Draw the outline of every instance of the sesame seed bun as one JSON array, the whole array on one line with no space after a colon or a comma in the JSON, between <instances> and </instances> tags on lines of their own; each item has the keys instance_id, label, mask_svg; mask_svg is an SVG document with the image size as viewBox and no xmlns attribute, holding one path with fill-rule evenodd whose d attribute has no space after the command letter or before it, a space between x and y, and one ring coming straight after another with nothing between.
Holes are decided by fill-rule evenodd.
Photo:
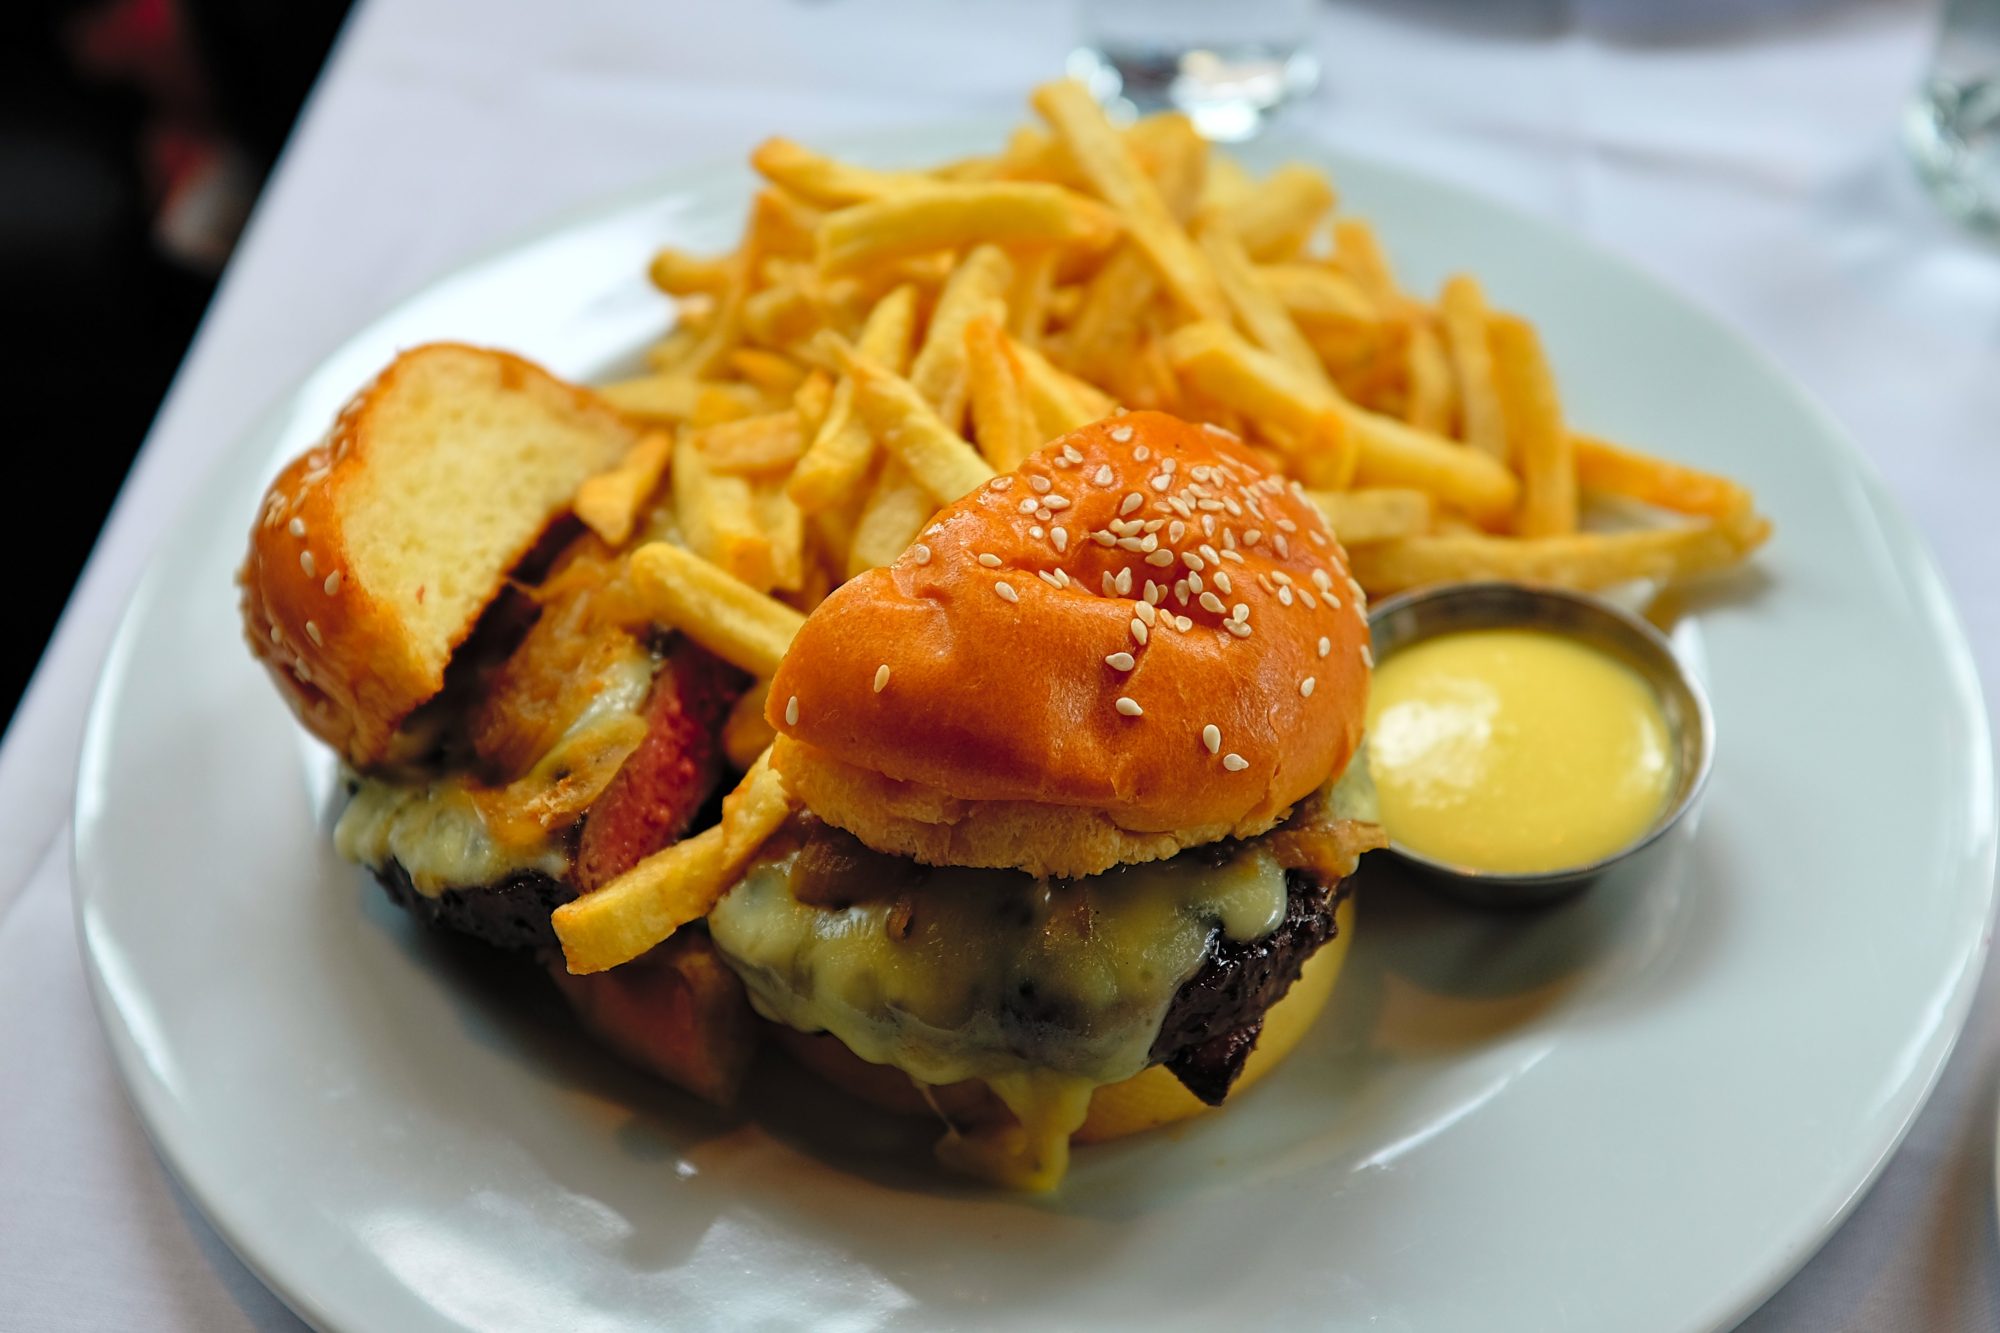
<instances>
[{"instance_id":1,"label":"sesame seed bun","mask_svg":"<svg viewBox=\"0 0 2000 1333\"><path fill-rule=\"evenodd\" d=\"M1367 677L1365 608L1340 549L1315 508L1231 435L1150 411L1111 418L1069 434L940 512L907 553L839 587L806 621L774 678L766 720L795 746L789 765L812 769L815 756L883 777L925 798L894 803L831 799L819 814L879 849L926 860L1073 875L1170 855L1182 845L1260 831L1345 767L1361 736ZM796 782L806 800L838 788L821 767ZM986 802L1007 836L972 836ZM946 834L912 832L919 823L950 824Z\"/></svg>"},{"instance_id":2,"label":"sesame seed bun","mask_svg":"<svg viewBox=\"0 0 2000 1333\"><path fill-rule=\"evenodd\" d=\"M620 461L641 432L596 396L510 354L455 344L431 344L404 352L346 404L323 441L287 465L265 494L240 576L245 637L298 717L317 736L364 770L393 760L397 729L411 713L441 690L448 661L524 556L567 508L580 482Z\"/></svg>"}]
</instances>

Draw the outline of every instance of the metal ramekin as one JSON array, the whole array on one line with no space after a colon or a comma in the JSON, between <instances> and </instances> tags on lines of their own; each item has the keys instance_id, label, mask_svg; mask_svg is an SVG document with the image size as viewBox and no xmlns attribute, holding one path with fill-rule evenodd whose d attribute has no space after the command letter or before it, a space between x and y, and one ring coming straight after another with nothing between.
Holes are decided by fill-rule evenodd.
<instances>
[{"instance_id":1,"label":"metal ramekin","mask_svg":"<svg viewBox=\"0 0 2000 1333\"><path fill-rule=\"evenodd\" d=\"M1561 634L1610 654L1636 671L1653 690L1661 705L1675 759L1674 782L1657 818L1647 831L1618 851L1588 863L1544 872L1493 872L1436 860L1392 840L1391 851L1452 896L1483 906L1517 906L1549 902L1580 890L1597 877L1655 845L1697 806L1710 772L1714 748L1714 722L1705 692L1654 626L1602 600L1570 591L1500 582L1447 585L1398 595L1375 606L1369 618L1375 659L1380 663L1410 644L1449 632L1496 628L1530 628Z\"/></svg>"}]
</instances>

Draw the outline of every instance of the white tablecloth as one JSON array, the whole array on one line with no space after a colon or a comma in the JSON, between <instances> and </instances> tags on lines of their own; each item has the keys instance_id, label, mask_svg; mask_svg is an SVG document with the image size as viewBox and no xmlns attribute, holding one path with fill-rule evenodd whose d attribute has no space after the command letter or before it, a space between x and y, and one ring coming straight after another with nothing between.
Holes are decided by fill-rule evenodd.
<instances>
[{"instance_id":1,"label":"white tablecloth","mask_svg":"<svg viewBox=\"0 0 2000 1333\"><path fill-rule=\"evenodd\" d=\"M538 4L531 0L375 0L358 8L252 223L0 754L0 1328L284 1328L295 1323L194 1213L154 1156L117 1083L87 998L69 915L68 809L85 701L123 604L155 541L220 450L358 324L465 257L560 211L687 163L737 158L773 129L810 139L943 117L1018 114L1025 88L1059 70L1074 31L1069 5L1046 0ZM1640 1L1370 4L1324 7L1315 33L1329 87L1297 122L1308 133L1497 195L1622 252L1744 330L1832 409L1883 471L1935 545L1989 677L2000 662L2000 581L1992 577L2000 466L2000 251L1956 233L1932 213L1896 151L1895 123L1926 58L1934 15L1925 4L1754 3L1647 6ZM2000 1020L1991 983L1937 1095L1876 1188L1812 1263L1745 1327L1767 1330L2000 1328L1993 1183ZM1707 29L1685 20L1694 9L1737 12ZM1884 884L1884 929L1893 929L1895 885ZM1665 33L1657 10L1684 16Z\"/></svg>"}]
</instances>

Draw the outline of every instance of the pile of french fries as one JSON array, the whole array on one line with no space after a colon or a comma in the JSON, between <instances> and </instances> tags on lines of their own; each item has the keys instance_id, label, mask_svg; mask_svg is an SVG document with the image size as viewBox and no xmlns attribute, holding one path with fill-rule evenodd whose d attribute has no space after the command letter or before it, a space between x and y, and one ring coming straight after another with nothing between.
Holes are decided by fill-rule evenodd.
<instances>
[{"instance_id":1,"label":"pile of french fries","mask_svg":"<svg viewBox=\"0 0 2000 1333\"><path fill-rule=\"evenodd\" d=\"M1432 302L1401 288L1369 223L1339 212L1335 185L1315 168L1289 164L1258 181L1173 114L1115 128L1080 84L1058 81L1031 95L1040 123L1019 129L997 154L893 172L848 164L774 138L751 157L762 179L739 248L718 258L661 250L649 274L678 307L674 329L647 353L648 374L603 387L611 403L660 429L618 469L586 484L577 512L614 547L637 540L632 581L647 613L766 682L804 615L841 581L897 558L938 510L1057 436L1121 409L1158 409L1233 430L1311 492L1370 594L1465 579L1509 579L1589 589L1640 580L1672 581L1738 564L1770 533L1744 487L1572 429L1534 326L1490 305L1476 278L1454 276ZM613 965L703 913L734 877L745 834L717 830L679 845L556 917L574 971ZM745 782L736 805L768 825L783 808L757 759L771 739L760 685L731 716L724 741ZM1580 510L1595 495L1646 506L1672 520L1583 532ZM649 902L643 929L619 902Z\"/></svg>"}]
</instances>

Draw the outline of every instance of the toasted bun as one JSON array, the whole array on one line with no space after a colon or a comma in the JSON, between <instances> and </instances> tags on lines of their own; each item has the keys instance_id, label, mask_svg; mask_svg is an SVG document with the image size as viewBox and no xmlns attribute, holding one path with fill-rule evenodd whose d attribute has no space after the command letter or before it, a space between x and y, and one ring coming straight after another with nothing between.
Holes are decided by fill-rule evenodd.
<instances>
[{"instance_id":1,"label":"toasted bun","mask_svg":"<svg viewBox=\"0 0 2000 1333\"><path fill-rule=\"evenodd\" d=\"M1368 672L1366 616L1340 551L1317 510L1231 436L1151 411L1110 418L1068 435L939 513L908 552L836 589L805 622L775 676L766 717L779 732L843 763L964 802L1002 802L1083 810L1132 835L1261 829L1345 766L1361 735ZM1104 865L1063 865L1063 848L1012 850L998 837L993 850L965 862L1085 874ZM934 853L880 827L817 811L873 845L927 859ZM1159 856L1200 835L1159 840Z\"/></svg>"},{"instance_id":2,"label":"toasted bun","mask_svg":"<svg viewBox=\"0 0 2000 1333\"><path fill-rule=\"evenodd\" d=\"M941 1113L961 1127L991 1123L1010 1114L984 1084L974 1081L931 1089L928 1098L908 1076L893 1067L867 1063L831 1035L803 1033L772 1025L779 1043L803 1065L856 1098L894 1114L934 1117ZM1354 905L1351 896L1337 908L1338 935L1310 957L1289 992L1266 1012L1262 1033L1230 1094L1232 1101L1276 1066L1297 1047L1325 1007L1346 957L1353 932ZM1076 1143L1105 1142L1216 1110L1192 1096L1164 1066L1152 1066L1129 1080L1099 1088L1093 1095L1086 1120L1071 1138Z\"/></svg>"},{"instance_id":3,"label":"toasted bun","mask_svg":"<svg viewBox=\"0 0 2000 1333\"><path fill-rule=\"evenodd\" d=\"M404 353L344 407L326 439L284 469L267 492L239 578L246 637L305 726L360 768L388 761L397 729L412 712L441 689L447 663L523 557L568 506L580 482L620 461L639 431L594 395L509 354L453 344L430 344Z\"/></svg>"}]
</instances>

